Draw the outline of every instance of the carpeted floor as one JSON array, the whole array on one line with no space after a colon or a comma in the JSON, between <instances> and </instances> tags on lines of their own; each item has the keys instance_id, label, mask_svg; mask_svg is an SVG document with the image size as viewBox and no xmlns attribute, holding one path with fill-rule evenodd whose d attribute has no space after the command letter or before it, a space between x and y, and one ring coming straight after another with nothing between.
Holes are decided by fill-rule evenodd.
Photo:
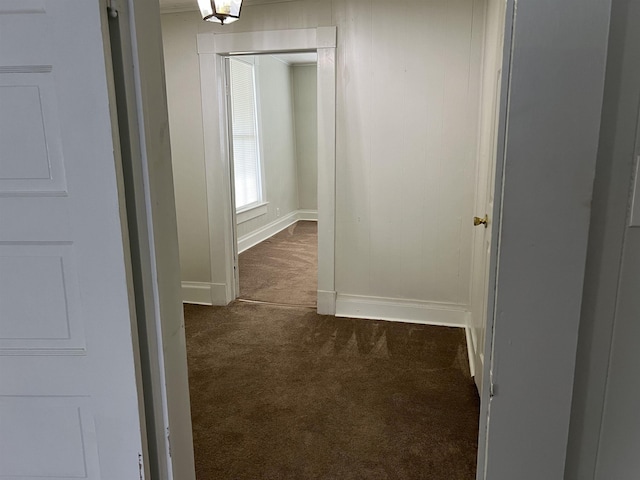
<instances>
[{"instance_id":1,"label":"carpeted floor","mask_svg":"<svg viewBox=\"0 0 640 480\"><path fill-rule=\"evenodd\" d=\"M240 298L244 299L275 303L301 305L316 305L317 291L317 222L300 221L261 243L240 254L239 261Z\"/></svg>"},{"instance_id":2,"label":"carpeted floor","mask_svg":"<svg viewBox=\"0 0 640 480\"><path fill-rule=\"evenodd\" d=\"M197 475L198 480L316 480L394 479L473 480L475 476L479 400L469 372L464 331L460 329L378 321L347 319L316 315L314 309L235 302L227 307L185 306L191 400ZM317 223L300 222L239 256L241 298L282 304L315 305L317 285Z\"/></svg>"},{"instance_id":3,"label":"carpeted floor","mask_svg":"<svg viewBox=\"0 0 640 480\"><path fill-rule=\"evenodd\" d=\"M191 400L197 475L198 480L327 480L394 479L473 480L475 476L479 399L468 370L464 331L460 329L378 321L346 319L317 315L311 308L281 307L234 302L228 307L185 306Z\"/></svg>"}]
</instances>

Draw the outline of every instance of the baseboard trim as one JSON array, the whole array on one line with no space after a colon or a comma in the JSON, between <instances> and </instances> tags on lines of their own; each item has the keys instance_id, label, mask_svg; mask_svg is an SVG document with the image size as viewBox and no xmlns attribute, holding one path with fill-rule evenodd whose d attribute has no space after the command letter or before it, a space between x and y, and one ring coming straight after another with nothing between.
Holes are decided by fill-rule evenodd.
<instances>
[{"instance_id":1,"label":"baseboard trim","mask_svg":"<svg viewBox=\"0 0 640 480\"><path fill-rule=\"evenodd\" d=\"M287 228L300 220L311 221L317 221L317 211L309 210L296 210L246 235L238 238L238 253L241 253L258 244L266 240L272 236Z\"/></svg>"},{"instance_id":2,"label":"baseboard trim","mask_svg":"<svg viewBox=\"0 0 640 480\"><path fill-rule=\"evenodd\" d=\"M317 313L323 315L336 315L336 291L331 291L317 290Z\"/></svg>"},{"instance_id":3,"label":"baseboard trim","mask_svg":"<svg viewBox=\"0 0 640 480\"><path fill-rule=\"evenodd\" d=\"M475 377L476 372L475 357L475 350L472 338L472 332L469 326L465 327L465 332L467 347L467 351L470 371L471 377Z\"/></svg>"},{"instance_id":4,"label":"baseboard trim","mask_svg":"<svg viewBox=\"0 0 640 480\"><path fill-rule=\"evenodd\" d=\"M297 210L297 220L302 221L318 221L318 214L317 210L303 209L299 209L301 210Z\"/></svg>"},{"instance_id":5,"label":"baseboard trim","mask_svg":"<svg viewBox=\"0 0 640 480\"><path fill-rule=\"evenodd\" d=\"M181 282L183 303L203 305L227 305L227 291L226 284L211 283L203 282Z\"/></svg>"},{"instance_id":6,"label":"baseboard trim","mask_svg":"<svg viewBox=\"0 0 640 480\"><path fill-rule=\"evenodd\" d=\"M336 297L335 315L339 317L362 318L434 325L465 328L470 318L470 313L466 307L461 305L432 303L420 301L380 297L339 294Z\"/></svg>"}]
</instances>

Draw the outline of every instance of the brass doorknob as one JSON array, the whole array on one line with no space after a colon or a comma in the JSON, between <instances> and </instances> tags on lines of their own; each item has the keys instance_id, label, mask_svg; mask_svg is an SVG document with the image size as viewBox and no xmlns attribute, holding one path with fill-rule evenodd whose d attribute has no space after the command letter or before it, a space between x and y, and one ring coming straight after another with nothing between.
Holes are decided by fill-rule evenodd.
<instances>
[{"instance_id":1,"label":"brass doorknob","mask_svg":"<svg viewBox=\"0 0 640 480\"><path fill-rule=\"evenodd\" d=\"M485 216L481 218L482 217L474 217L474 226L484 225L485 228L487 228L488 224L488 215L485 214Z\"/></svg>"}]
</instances>

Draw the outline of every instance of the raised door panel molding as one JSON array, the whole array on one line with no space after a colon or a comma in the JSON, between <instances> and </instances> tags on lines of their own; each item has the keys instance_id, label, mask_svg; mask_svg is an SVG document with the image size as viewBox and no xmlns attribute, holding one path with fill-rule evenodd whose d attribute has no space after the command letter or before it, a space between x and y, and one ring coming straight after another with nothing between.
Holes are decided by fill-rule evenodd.
<instances>
[{"instance_id":1,"label":"raised door panel molding","mask_svg":"<svg viewBox=\"0 0 640 480\"><path fill-rule=\"evenodd\" d=\"M41 65L50 63L46 60L51 58L52 50L51 20L46 10L47 3L56 5L59 9L58 2L48 2L44 0L23 0L19 2L1 2L0 7L0 32L2 32L2 40L0 44L0 56L3 60L3 65ZM21 48L16 48L17 44Z\"/></svg>"},{"instance_id":2,"label":"raised door panel molding","mask_svg":"<svg viewBox=\"0 0 640 480\"><path fill-rule=\"evenodd\" d=\"M81 319L78 305L80 301L76 268L71 245L37 245L0 245L0 355L76 355L85 353ZM29 302L23 302L24 292L28 292Z\"/></svg>"},{"instance_id":3,"label":"raised door panel molding","mask_svg":"<svg viewBox=\"0 0 640 480\"><path fill-rule=\"evenodd\" d=\"M10 113L0 119L0 196L15 195L50 196L66 195L66 190L59 125L51 67L46 65L30 65L25 66L0 66L0 104L3 111ZM29 138L29 142L16 140Z\"/></svg>"},{"instance_id":4,"label":"raised door panel molding","mask_svg":"<svg viewBox=\"0 0 640 480\"><path fill-rule=\"evenodd\" d=\"M0 180L26 180L35 179L39 180L50 179L51 175L48 158L40 97L40 89L36 86L22 86L14 85L0 87L0 103L3 109L7 109L12 112L11 118L4 122L0 131L0 143L3 147L0 165ZM22 138L22 133L29 131L29 142L16 142L15 139Z\"/></svg>"},{"instance_id":5,"label":"raised door panel molding","mask_svg":"<svg viewBox=\"0 0 640 480\"><path fill-rule=\"evenodd\" d=\"M113 134L111 72L106 62L109 45L104 33L108 14L103 2L80 0L1 0L0 11L0 480L70 479L129 479L149 476L141 432L140 391L136 382L135 308L130 304L127 245L123 242L122 205L120 163Z\"/></svg>"},{"instance_id":6,"label":"raised door panel molding","mask_svg":"<svg viewBox=\"0 0 640 480\"><path fill-rule=\"evenodd\" d=\"M54 84L52 59L54 59L52 21L46 9L48 3L44 0L26 0L19 2L7 2L0 6L0 30L2 34L0 45L0 104L3 114L0 124L0 196L57 196L66 195L66 184L64 172L56 94Z\"/></svg>"},{"instance_id":7,"label":"raised door panel molding","mask_svg":"<svg viewBox=\"0 0 640 480\"><path fill-rule=\"evenodd\" d=\"M0 421L3 433L0 437L0 479L19 479L24 480L49 478L68 479L100 479L98 468L96 443L94 423L88 407L88 397L50 397L0 396Z\"/></svg>"}]
</instances>

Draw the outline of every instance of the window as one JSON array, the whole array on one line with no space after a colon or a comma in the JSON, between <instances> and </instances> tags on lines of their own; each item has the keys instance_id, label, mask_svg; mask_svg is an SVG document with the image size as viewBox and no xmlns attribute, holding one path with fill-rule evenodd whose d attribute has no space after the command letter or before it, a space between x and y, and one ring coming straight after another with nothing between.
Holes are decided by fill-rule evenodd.
<instances>
[{"instance_id":1,"label":"window","mask_svg":"<svg viewBox=\"0 0 640 480\"><path fill-rule=\"evenodd\" d=\"M260 162L258 136L258 129L254 65L240 59L230 58L230 96L232 123L232 143L234 167L235 198L237 211L245 210L262 203L262 178Z\"/></svg>"}]
</instances>

